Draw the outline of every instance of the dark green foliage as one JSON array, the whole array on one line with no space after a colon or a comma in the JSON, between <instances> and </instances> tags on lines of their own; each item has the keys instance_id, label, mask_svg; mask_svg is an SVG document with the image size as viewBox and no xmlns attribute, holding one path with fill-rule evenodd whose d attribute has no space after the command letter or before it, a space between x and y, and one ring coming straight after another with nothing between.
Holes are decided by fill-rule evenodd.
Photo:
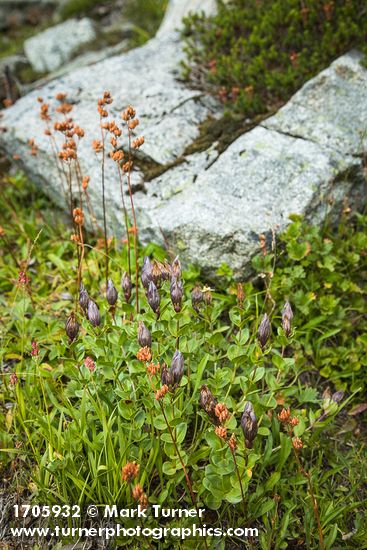
<instances>
[{"instance_id":1,"label":"dark green foliage","mask_svg":"<svg viewBox=\"0 0 367 550\"><path fill-rule=\"evenodd\" d=\"M367 293L367 216L357 215L343 218L338 229L331 229L320 232L319 228L306 225L294 216L294 221L280 238L281 247L283 252L278 260L271 284L271 291L276 303L285 296L289 298L295 311L298 336L297 341L294 345L294 353L302 356L304 364L309 368L319 370L322 376L334 383L337 387L353 391L366 388L367 348L367 323L365 314ZM254 266L261 272L271 272L274 259L271 254L265 257L257 256L254 260Z\"/></svg>"},{"instance_id":2,"label":"dark green foliage","mask_svg":"<svg viewBox=\"0 0 367 550\"><path fill-rule=\"evenodd\" d=\"M193 15L186 19L185 36L189 61L184 66L185 75L197 87L207 89L238 110L247 114L266 112L271 107L288 99L306 80L315 75L337 57L355 47L366 51L367 27L367 6L363 0L336 0L332 1L310 0L303 2L296 0L232 0L225 2L218 0L218 15L208 19L200 15Z\"/></svg>"}]
</instances>

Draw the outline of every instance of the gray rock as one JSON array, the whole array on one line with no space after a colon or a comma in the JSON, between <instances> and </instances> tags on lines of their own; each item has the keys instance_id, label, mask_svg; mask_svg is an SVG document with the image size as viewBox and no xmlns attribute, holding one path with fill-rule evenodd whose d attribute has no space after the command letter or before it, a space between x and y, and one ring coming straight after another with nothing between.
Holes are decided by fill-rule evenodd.
<instances>
[{"instance_id":1,"label":"gray rock","mask_svg":"<svg viewBox=\"0 0 367 550\"><path fill-rule=\"evenodd\" d=\"M118 120L119 113L130 103L136 107L140 123L137 135L144 134L146 142L140 153L142 159L164 165L171 163L176 164L154 180L145 182L141 172L134 173L133 181L139 228L139 236L143 243L153 241L168 245L179 253L185 262L195 262L209 274L213 273L222 262L229 263L239 278L247 273L252 255L258 250L259 234L282 230L289 222L290 213L304 214L318 223L331 208L330 202L337 206L346 196L357 204L359 192L364 191L361 155L366 152L365 141L358 140L359 132L366 126L367 98L365 91L367 72L354 54L342 57L325 71L305 85L278 114L237 139L219 156L214 144L206 151L183 158L185 150L199 135L198 125L210 115L220 115L220 108L211 98L187 87L176 79L178 65L183 56L178 36L166 22L162 26L159 38L153 39L142 47L71 73L31 93L5 112L4 121L7 131L0 143L9 155L20 154L27 172L60 204L64 204L62 189L49 141L43 134L43 128L36 111L36 96L40 95L53 106L55 92L66 91L74 105L74 118L87 131L79 149L83 173L91 175L90 194L95 213L100 222L102 217L99 161L91 149L91 140L99 137L99 123L95 102L107 88L115 99L110 111L112 117ZM106 200L110 231L122 238L124 231L120 193L114 163L108 160L106 168ZM27 140L35 137L40 151L36 158L28 154ZM360 117L351 112L357 103Z\"/></svg>"},{"instance_id":2,"label":"gray rock","mask_svg":"<svg viewBox=\"0 0 367 550\"><path fill-rule=\"evenodd\" d=\"M93 41L96 37L96 31L93 21L87 18L78 19L71 19L48 29L28 39L24 43L24 50L27 57L34 70L41 73L54 71L70 60L80 49L83 46Z\"/></svg>"},{"instance_id":3,"label":"gray rock","mask_svg":"<svg viewBox=\"0 0 367 550\"><path fill-rule=\"evenodd\" d=\"M78 56L58 69L24 87L28 93L29 92L37 88L38 89L52 80L59 78L71 72L81 68L95 64L109 57L121 54L129 49L129 40L123 40L115 45L104 48L98 51L90 51Z\"/></svg>"},{"instance_id":4,"label":"gray rock","mask_svg":"<svg viewBox=\"0 0 367 550\"><path fill-rule=\"evenodd\" d=\"M275 131L257 127L239 138L207 168L204 153L189 159L188 163L172 170L147 185L147 194L136 194L136 200L140 217L144 221L140 229L140 236L144 243L153 239L168 244L179 252L183 260L196 263L207 273L212 274L223 261L231 266L238 276L247 273L251 257L259 248L259 235L273 230L280 231L289 223L289 214L308 214L315 222L324 219L329 207L327 199L331 197L338 202L350 193L356 183L355 174L361 166L360 159L332 149L326 148L307 140L287 136Z\"/></svg>"},{"instance_id":5,"label":"gray rock","mask_svg":"<svg viewBox=\"0 0 367 550\"><path fill-rule=\"evenodd\" d=\"M263 126L288 134L316 142L324 146L334 148L349 154L363 154L367 149L367 101L364 96L367 88L367 71L361 68L361 62L363 56L357 52L352 52L337 59L329 67L307 83L293 96L291 100L272 117L264 122Z\"/></svg>"},{"instance_id":6,"label":"gray rock","mask_svg":"<svg viewBox=\"0 0 367 550\"><path fill-rule=\"evenodd\" d=\"M163 20L156 36L160 38L181 28L182 19L187 16L191 12L203 12L208 16L213 15L216 11L216 0L169 0L168 6Z\"/></svg>"}]
</instances>

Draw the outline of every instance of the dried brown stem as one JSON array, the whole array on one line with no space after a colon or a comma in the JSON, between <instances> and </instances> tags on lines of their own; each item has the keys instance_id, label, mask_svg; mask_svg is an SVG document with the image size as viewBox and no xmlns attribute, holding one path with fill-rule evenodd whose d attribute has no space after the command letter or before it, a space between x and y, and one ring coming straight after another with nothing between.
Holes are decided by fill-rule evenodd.
<instances>
[{"instance_id":1,"label":"dried brown stem","mask_svg":"<svg viewBox=\"0 0 367 550\"><path fill-rule=\"evenodd\" d=\"M105 251L106 255L105 273L106 287L107 287L108 280L109 266L109 262L107 232L107 219L106 214L105 191L105 134L102 127L102 117L100 117L100 121L102 141L102 156L101 171L102 193L103 222L104 236Z\"/></svg>"},{"instance_id":2,"label":"dried brown stem","mask_svg":"<svg viewBox=\"0 0 367 550\"><path fill-rule=\"evenodd\" d=\"M124 214L124 219L126 231L127 244L128 250L128 269L130 280L131 278L131 258L130 241L129 228L127 211L124 197L123 186L123 179L121 169L121 167L119 163L117 163L118 169L119 178L121 195L122 202Z\"/></svg>"},{"instance_id":3,"label":"dried brown stem","mask_svg":"<svg viewBox=\"0 0 367 550\"><path fill-rule=\"evenodd\" d=\"M136 310L139 314L139 268L138 257L137 236L138 230L135 210L131 185L131 164L132 160L131 145L131 133L130 128L128 133L129 139L129 167L127 176L128 186L129 193L132 211L134 226L134 246L135 262L135 266L136 274L135 272L136 288Z\"/></svg>"}]
</instances>

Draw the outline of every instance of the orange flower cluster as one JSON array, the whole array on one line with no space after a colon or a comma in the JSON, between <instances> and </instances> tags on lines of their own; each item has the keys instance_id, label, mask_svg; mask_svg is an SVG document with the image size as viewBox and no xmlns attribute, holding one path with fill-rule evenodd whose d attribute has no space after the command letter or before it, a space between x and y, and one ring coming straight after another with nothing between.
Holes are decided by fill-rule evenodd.
<instances>
[{"instance_id":1,"label":"orange flower cluster","mask_svg":"<svg viewBox=\"0 0 367 550\"><path fill-rule=\"evenodd\" d=\"M157 391L155 395L155 399L158 400L162 399L168 392L169 390L168 386L165 384L158 390Z\"/></svg>"},{"instance_id":2,"label":"orange flower cluster","mask_svg":"<svg viewBox=\"0 0 367 550\"><path fill-rule=\"evenodd\" d=\"M101 125L102 128L107 130L110 134L111 133L115 135L113 136L120 137L122 133L122 131L117 125L115 121L109 121L111 122L106 122L102 124Z\"/></svg>"},{"instance_id":3,"label":"orange flower cluster","mask_svg":"<svg viewBox=\"0 0 367 550\"><path fill-rule=\"evenodd\" d=\"M278 418L281 423L286 424L287 424L293 427L297 425L298 425L299 421L298 418L294 417L291 416L291 412L290 409L285 409L283 408L281 412L278 414Z\"/></svg>"},{"instance_id":4,"label":"orange flower cluster","mask_svg":"<svg viewBox=\"0 0 367 550\"><path fill-rule=\"evenodd\" d=\"M62 160L64 161L75 160L77 157L77 153L76 151L77 147L76 143L74 139L69 139L61 145L63 150L58 153L58 157Z\"/></svg>"},{"instance_id":5,"label":"orange flower cluster","mask_svg":"<svg viewBox=\"0 0 367 550\"><path fill-rule=\"evenodd\" d=\"M111 92L105 91L102 98L98 100L98 114L99 112L101 118L106 118L108 115L108 111L104 108L106 104L107 105L108 105L112 104L113 100L110 93Z\"/></svg>"},{"instance_id":6,"label":"orange flower cluster","mask_svg":"<svg viewBox=\"0 0 367 550\"><path fill-rule=\"evenodd\" d=\"M217 418L218 418L220 423L224 423L229 417L229 412L225 404L222 403L218 403L215 407L215 414Z\"/></svg>"},{"instance_id":7,"label":"orange flower cluster","mask_svg":"<svg viewBox=\"0 0 367 550\"><path fill-rule=\"evenodd\" d=\"M144 492L140 484L138 484L133 488L132 493L132 495L134 499L135 500L139 500L144 493Z\"/></svg>"},{"instance_id":8,"label":"orange flower cluster","mask_svg":"<svg viewBox=\"0 0 367 550\"><path fill-rule=\"evenodd\" d=\"M130 462L125 465L122 469L122 479L127 482L131 482L138 475L140 467L136 462Z\"/></svg>"},{"instance_id":9,"label":"orange flower cluster","mask_svg":"<svg viewBox=\"0 0 367 550\"><path fill-rule=\"evenodd\" d=\"M96 367L95 363L91 357L87 356L85 359L84 364L87 369L91 372L95 372L93 371L97 368Z\"/></svg>"},{"instance_id":10,"label":"orange flower cluster","mask_svg":"<svg viewBox=\"0 0 367 550\"><path fill-rule=\"evenodd\" d=\"M129 162L124 163L122 167L124 172L125 172L125 173L130 171L131 170L133 165L133 161L131 160L127 161Z\"/></svg>"},{"instance_id":11,"label":"orange flower cluster","mask_svg":"<svg viewBox=\"0 0 367 550\"><path fill-rule=\"evenodd\" d=\"M82 127L76 126L74 128L74 133L80 138L84 137L85 134L84 129L80 128Z\"/></svg>"},{"instance_id":12,"label":"orange flower cluster","mask_svg":"<svg viewBox=\"0 0 367 550\"><path fill-rule=\"evenodd\" d=\"M145 346L140 349L137 354L137 359L142 362L148 362L150 361L152 357L151 350L149 347Z\"/></svg>"},{"instance_id":13,"label":"orange flower cluster","mask_svg":"<svg viewBox=\"0 0 367 550\"><path fill-rule=\"evenodd\" d=\"M151 377L157 374L157 371L158 373L160 369L160 365L159 363L155 364L154 363L150 363L147 367L147 371L149 375Z\"/></svg>"},{"instance_id":14,"label":"orange flower cluster","mask_svg":"<svg viewBox=\"0 0 367 550\"><path fill-rule=\"evenodd\" d=\"M16 374L15 373L11 373L9 381L10 381L10 385L14 387L17 384L19 380Z\"/></svg>"},{"instance_id":15,"label":"orange flower cluster","mask_svg":"<svg viewBox=\"0 0 367 550\"><path fill-rule=\"evenodd\" d=\"M130 120L130 122L128 124L128 129L130 130L134 130L140 123L139 119L135 118L137 119Z\"/></svg>"},{"instance_id":16,"label":"orange flower cluster","mask_svg":"<svg viewBox=\"0 0 367 550\"><path fill-rule=\"evenodd\" d=\"M289 423L290 417L291 417L291 413L290 409L285 409L283 408L281 412L278 414L278 418L280 422L285 424Z\"/></svg>"},{"instance_id":17,"label":"orange flower cluster","mask_svg":"<svg viewBox=\"0 0 367 550\"><path fill-rule=\"evenodd\" d=\"M139 137L132 142L132 146L135 150L136 149L143 145L145 140L143 135L140 137Z\"/></svg>"},{"instance_id":18,"label":"orange flower cluster","mask_svg":"<svg viewBox=\"0 0 367 550\"><path fill-rule=\"evenodd\" d=\"M72 110L73 109L73 105L65 102L66 103L62 103L56 108L56 112L60 113L65 115L70 113Z\"/></svg>"},{"instance_id":19,"label":"orange flower cluster","mask_svg":"<svg viewBox=\"0 0 367 550\"><path fill-rule=\"evenodd\" d=\"M102 152L104 147L102 142L99 140L93 140L92 145L92 146L96 153Z\"/></svg>"},{"instance_id":20,"label":"orange flower cluster","mask_svg":"<svg viewBox=\"0 0 367 550\"><path fill-rule=\"evenodd\" d=\"M116 162L121 162L124 158L124 152L121 150L113 150L115 151L110 151L109 156Z\"/></svg>"},{"instance_id":21,"label":"orange flower cluster","mask_svg":"<svg viewBox=\"0 0 367 550\"><path fill-rule=\"evenodd\" d=\"M81 208L76 208L73 210L73 214L74 222L78 225L82 226L84 222L84 214Z\"/></svg>"},{"instance_id":22,"label":"orange flower cluster","mask_svg":"<svg viewBox=\"0 0 367 550\"><path fill-rule=\"evenodd\" d=\"M121 115L122 119L127 122L128 121L133 119L134 117L135 119L136 112L134 108L130 105L129 105Z\"/></svg>"}]
</instances>

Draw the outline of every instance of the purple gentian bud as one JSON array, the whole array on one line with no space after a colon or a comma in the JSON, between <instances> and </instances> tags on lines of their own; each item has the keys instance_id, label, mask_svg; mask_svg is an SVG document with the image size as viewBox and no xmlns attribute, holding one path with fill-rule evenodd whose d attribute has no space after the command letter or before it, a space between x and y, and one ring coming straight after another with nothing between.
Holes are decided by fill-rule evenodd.
<instances>
[{"instance_id":1,"label":"purple gentian bud","mask_svg":"<svg viewBox=\"0 0 367 550\"><path fill-rule=\"evenodd\" d=\"M150 281L147 294L147 299L150 306L157 316L159 316L160 312L160 296L157 288L155 284L151 281Z\"/></svg>"},{"instance_id":2,"label":"purple gentian bud","mask_svg":"<svg viewBox=\"0 0 367 550\"><path fill-rule=\"evenodd\" d=\"M142 321L138 321L138 341L140 346L142 347L146 347L151 348L152 340L151 334L149 330Z\"/></svg>"},{"instance_id":3,"label":"purple gentian bud","mask_svg":"<svg viewBox=\"0 0 367 550\"><path fill-rule=\"evenodd\" d=\"M270 335L270 330L271 328L269 318L267 314L265 313L260 324L258 331L258 338L261 348L264 349Z\"/></svg>"},{"instance_id":4,"label":"purple gentian bud","mask_svg":"<svg viewBox=\"0 0 367 550\"><path fill-rule=\"evenodd\" d=\"M170 373L172 380L172 384L178 386L183 376L184 370L184 359L182 353L178 350L176 350L173 357L170 369Z\"/></svg>"},{"instance_id":5,"label":"purple gentian bud","mask_svg":"<svg viewBox=\"0 0 367 550\"><path fill-rule=\"evenodd\" d=\"M202 385L200 392L200 397L199 401L200 405L208 415L212 422L217 425L219 424L219 420L215 413L215 408L218 403L212 393L206 385Z\"/></svg>"},{"instance_id":6,"label":"purple gentian bud","mask_svg":"<svg viewBox=\"0 0 367 550\"><path fill-rule=\"evenodd\" d=\"M131 297L132 289L132 283L129 275L125 272L122 279L121 284L121 285L124 295L126 302L129 302Z\"/></svg>"},{"instance_id":7,"label":"purple gentian bud","mask_svg":"<svg viewBox=\"0 0 367 550\"><path fill-rule=\"evenodd\" d=\"M71 311L71 313L67 320L66 319L65 329L66 333L69 338L69 343L73 342L77 336L79 331L79 325L76 319L75 313Z\"/></svg>"},{"instance_id":8,"label":"purple gentian bud","mask_svg":"<svg viewBox=\"0 0 367 550\"><path fill-rule=\"evenodd\" d=\"M257 434L258 430L258 426L256 416L251 402L247 402L243 413L241 419L241 426L244 434L246 446L248 448L252 448L254 440Z\"/></svg>"},{"instance_id":9,"label":"purple gentian bud","mask_svg":"<svg viewBox=\"0 0 367 550\"><path fill-rule=\"evenodd\" d=\"M293 312L290 304L289 301L286 301L283 308L282 313L282 326L285 333L287 337L289 337L291 333L291 322L293 318Z\"/></svg>"},{"instance_id":10,"label":"purple gentian bud","mask_svg":"<svg viewBox=\"0 0 367 550\"><path fill-rule=\"evenodd\" d=\"M79 303L84 312L86 312L88 305L89 297L88 293L83 284L83 283L80 284Z\"/></svg>"},{"instance_id":11,"label":"purple gentian bud","mask_svg":"<svg viewBox=\"0 0 367 550\"><path fill-rule=\"evenodd\" d=\"M111 279L108 279L106 295L107 300L109 304L109 305L114 306L116 303L118 296L117 290L116 289Z\"/></svg>"},{"instance_id":12,"label":"purple gentian bud","mask_svg":"<svg viewBox=\"0 0 367 550\"><path fill-rule=\"evenodd\" d=\"M143 260L143 266L141 272L141 279L143 286L147 291L149 287L149 284L152 280L152 266L149 257L145 256Z\"/></svg>"},{"instance_id":13,"label":"purple gentian bud","mask_svg":"<svg viewBox=\"0 0 367 550\"><path fill-rule=\"evenodd\" d=\"M96 303L91 299L89 299L88 306L88 318L93 327L100 326L101 320L99 309Z\"/></svg>"},{"instance_id":14,"label":"purple gentian bud","mask_svg":"<svg viewBox=\"0 0 367 550\"><path fill-rule=\"evenodd\" d=\"M176 312L180 312L182 306L181 306L183 294L183 285L182 280L179 280L174 277L172 277L171 281L170 290L170 294L173 305Z\"/></svg>"}]
</instances>

